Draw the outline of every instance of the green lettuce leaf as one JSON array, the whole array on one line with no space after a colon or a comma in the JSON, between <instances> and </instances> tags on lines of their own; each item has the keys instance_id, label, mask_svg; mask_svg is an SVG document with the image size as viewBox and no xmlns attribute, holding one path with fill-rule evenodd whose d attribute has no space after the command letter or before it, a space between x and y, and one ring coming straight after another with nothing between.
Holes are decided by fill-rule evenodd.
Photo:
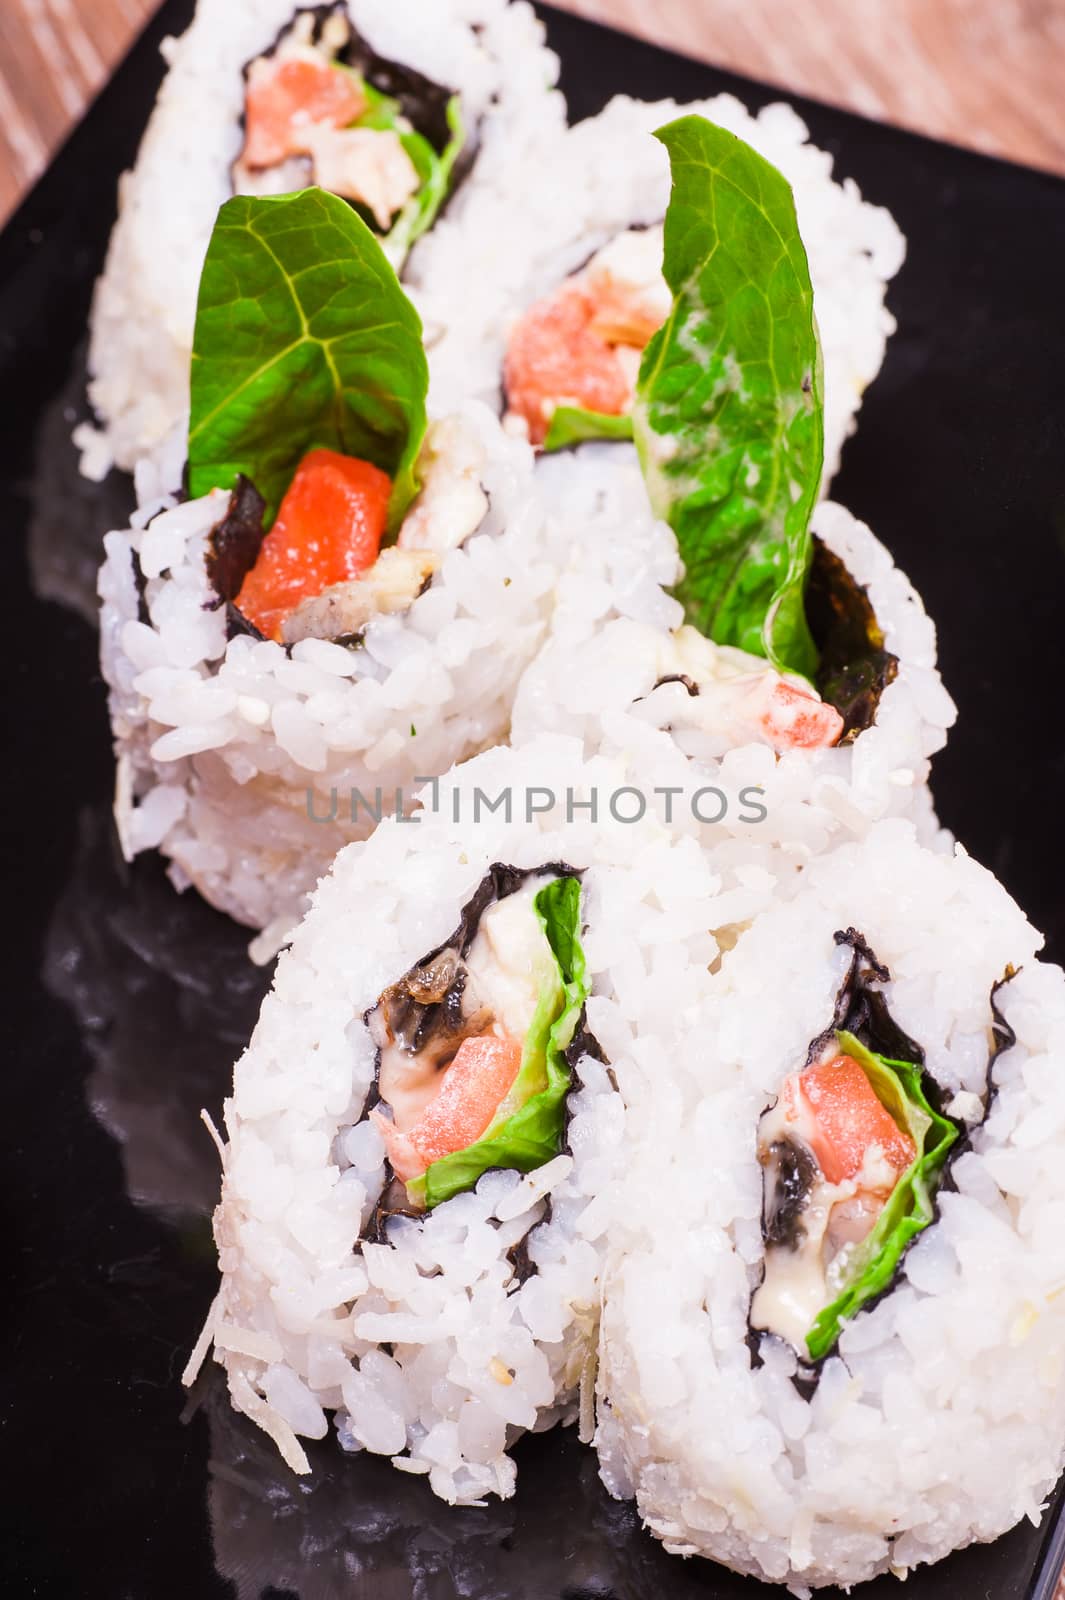
<instances>
[{"instance_id":1,"label":"green lettuce leaf","mask_svg":"<svg viewBox=\"0 0 1065 1600\"><path fill-rule=\"evenodd\" d=\"M446 106L446 118L451 137L440 154L425 136L410 127L398 100L385 94L353 70L338 63L338 69L355 76L368 107L352 126L397 133L419 177L419 187L397 214L390 229L382 238L382 247L398 273L416 240L431 227L448 196L456 163L467 141L459 95L452 96ZM362 208L357 208L371 227L372 221Z\"/></svg>"},{"instance_id":2,"label":"green lettuce leaf","mask_svg":"<svg viewBox=\"0 0 1065 1600\"><path fill-rule=\"evenodd\" d=\"M352 126L386 130L393 130L402 114L400 102L377 88L358 72L341 62L336 62L336 70L346 73L354 80L366 104L366 110L357 118Z\"/></svg>"},{"instance_id":3,"label":"green lettuce leaf","mask_svg":"<svg viewBox=\"0 0 1065 1600\"><path fill-rule=\"evenodd\" d=\"M580 940L580 881L574 877L560 877L545 885L535 896L534 907L558 967L556 980L544 987L524 1045L520 1069L507 1101L520 1103L518 1109L490 1124L480 1139L466 1149L444 1157L430 1165L425 1174L407 1185L410 1198L420 1200L430 1209L457 1194L473 1187L485 1171L495 1168L527 1172L541 1166L559 1153L572 1074L564 1054L574 1035L589 991L586 964Z\"/></svg>"},{"instance_id":4,"label":"green lettuce leaf","mask_svg":"<svg viewBox=\"0 0 1065 1600\"><path fill-rule=\"evenodd\" d=\"M805 1339L811 1361L818 1361L830 1352L841 1334L843 1324L855 1316L862 1306L889 1286L908 1243L934 1220L934 1193L949 1150L959 1136L957 1126L932 1108L924 1093L920 1066L873 1055L850 1033L837 1034L840 1049L862 1065L877 1096L899 1126L913 1138L918 1155L899 1180L871 1232L848 1259L842 1291L818 1315Z\"/></svg>"},{"instance_id":5,"label":"green lettuce leaf","mask_svg":"<svg viewBox=\"0 0 1065 1600\"><path fill-rule=\"evenodd\" d=\"M664 274L675 299L670 316L644 351L634 409L634 431L654 511L674 528L686 572L676 591L689 620L715 641L767 657L776 667L813 677L818 657L805 616L803 594L811 553L810 518L818 496L823 462L823 405L821 363L809 270L789 185L780 173L737 137L698 116L684 116L656 134L669 151L674 185L665 222Z\"/></svg>"},{"instance_id":6,"label":"green lettuce leaf","mask_svg":"<svg viewBox=\"0 0 1065 1600\"><path fill-rule=\"evenodd\" d=\"M399 271L415 241L429 230L447 199L457 161L467 141L459 97L454 95L448 103L446 115L451 137L442 153L438 153L424 136L414 131L401 132L400 138L421 180L420 187L401 210L384 241L385 252Z\"/></svg>"},{"instance_id":7,"label":"green lettuce leaf","mask_svg":"<svg viewBox=\"0 0 1065 1600\"><path fill-rule=\"evenodd\" d=\"M195 498L215 488L231 489L243 473L266 499L268 527L302 456L322 445L371 462L393 478L388 528L397 529L418 488L415 464L426 429L427 368L420 320L372 232L345 201L313 187L293 195L261 198L236 196L220 208L201 276L192 358L189 445L189 493Z\"/></svg>"},{"instance_id":8,"label":"green lettuce leaf","mask_svg":"<svg viewBox=\"0 0 1065 1600\"><path fill-rule=\"evenodd\" d=\"M633 436L633 424L631 415L614 415L601 413L574 406L559 405L554 412L543 445L544 452L566 448L589 440L631 440Z\"/></svg>"}]
</instances>

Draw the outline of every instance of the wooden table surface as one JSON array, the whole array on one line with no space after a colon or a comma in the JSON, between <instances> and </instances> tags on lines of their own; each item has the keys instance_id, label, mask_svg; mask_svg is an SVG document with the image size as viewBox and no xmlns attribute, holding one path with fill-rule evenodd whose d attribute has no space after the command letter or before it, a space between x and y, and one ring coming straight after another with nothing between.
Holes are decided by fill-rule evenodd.
<instances>
[{"instance_id":1,"label":"wooden table surface","mask_svg":"<svg viewBox=\"0 0 1065 1600\"><path fill-rule=\"evenodd\" d=\"M556 0L565 9L609 23L774 84L959 143L1065 173L1065 0L758 0ZM13 210L159 0L0 0L0 222Z\"/></svg>"}]
</instances>

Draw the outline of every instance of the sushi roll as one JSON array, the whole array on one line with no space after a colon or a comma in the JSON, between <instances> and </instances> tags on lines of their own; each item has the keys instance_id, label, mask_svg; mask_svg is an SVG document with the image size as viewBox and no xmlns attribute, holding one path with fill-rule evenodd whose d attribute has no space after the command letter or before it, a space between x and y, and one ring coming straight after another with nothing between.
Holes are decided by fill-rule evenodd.
<instances>
[{"instance_id":1,"label":"sushi roll","mask_svg":"<svg viewBox=\"0 0 1065 1600\"><path fill-rule=\"evenodd\" d=\"M629 1104L625 1204L611 1219L600 1352L598 1444L605 1482L616 1495L635 1495L642 1519L673 1553L700 1554L798 1593L911 1570L968 1543L994 1539L1024 1516L1035 1520L1062 1465L1065 1430L1065 1254L1060 1227L1065 1188L1057 1134L1065 1114L1065 974L1034 959L1042 941L995 879L963 853L928 853L904 821L892 820L808 866L800 891L759 917L721 958L699 1022L704 1050L667 1077L621 1080Z\"/></svg>"},{"instance_id":2,"label":"sushi roll","mask_svg":"<svg viewBox=\"0 0 1065 1600\"><path fill-rule=\"evenodd\" d=\"M308 1470L301 1438L324 1438L330 1412L342 1447L386 1455L453 1503L512 1493L516 1470L507 1450L521 1432L576 1418L589 1430L604 1220L622 1143L624 1108L615 1087L628 1062L667 1062L686 1036L686 1017L717 948L705 932L719 886L695 843L656 826L591 819L590 796L619 779L611 763L583 763L572 741L545 739L521 752L499 749L475 758L436 785L416 823L386 820L369 840L342 850L280 964L224 1110L222 1198L214 1219L222 1282L188 1378L210 1346L226 1371L233 1404L270 1433L295 1471Z\"/></svg>"},{"instance_id":3,"label":"sushi roll","mask_svg":"<svg viewBox=\"0 0 1065 1600\"><path fill-rule=\"evenodd\" d=\"M200 0L189 31L166 45L169 70L135 164L120 185L120 213L94 299L89 360L90 397L101 427L79 429L86 475L102 477L112 462L130 471L141 456L159 447L187 404L188 366L200 269L218 208L232 193L279 194L316 184L344 197L376 231L396 269L479 161L497 173L503 149L520 154L563 120L564 106L553 89L558 62L542 45L542 29L527 5L499 0L434 0L430 15L419 0L341 0L321 5L299 5L296 0Z\"/></svg>"},{"instance_id":4,"label":"sushi roll","mask_svg":"<svg viewBox=\"0 0 1065 1600\"><path fill-rule=\"evenodd\" d=\"M615 568L601 584L572 571L564 574L546 642L522 677L512 718L512 737L518 744L548 728L577 737L587 750L625 759L635 772L654 772L662 797L715 784L731 802L746 788L760 790L761 821L753 829L733 802L719 817L709 800L701 806L703 840L735 850L772 843L799 866L809 855L862 832L882 816L910 816L930 845L942 838L928 787L932 757L945 743L957 713L936 666L936 627L908 578L870 529L844 507L824 500L811 513L812 560L804 597L823 665L814 682L773 666L763 655L715 642L690 623L672 592L682 570L675 542L647 511L638 523L632 510L640 487L636 467L604 462L598 471L559 459L556 485L576 516L585 511L588 536L604 553L630 539L646 551L645 564ZM663 818L690 826L699 821L686 801L663 810Z\"/></svg>"},{"instance_id":5,"label":"sushi roll","mask_svg":"<svg viewBox=\"0 0 1065 1600\"><path fill-rule=\"evenodd\" d=\"M727 793L758 786L765 809L760 841L790 849L794 864L892 813L917 817L930 843L937 835L927 789L930 756L942 746L956 712L936 670L935 629L916 593L868 528L841 506L818 499L827 419L813 285L789 184L750 145L702 118L687 116L660 130L675 176L663 237L672 308L642 365L633 415L635 446L592 442L541 463L536 484L556 519L581 537L560 589L548 640L522 680L511 728L518 743L546 727L578 736L589 750L618 755L672 787L718 782ZM755 838L735 810L706 820L708 844Z\"/></svg>"},{"instance_id":6,"label":"sushi roll","mask_svg":"<svg viewBox=\"0 0 1065 1600\"><path fill-rule=\"evenodd\" d=\"M342 200L316 189L290 197L236 198L223 207L206 257L194 354L184 492L147 497L129 529L108 534L101 576L101 653L118 758L116 817L126 855L161 848L180 888L193 883L211 903L264 934L260 954L272 955L342 842L365 835L388 812L410 808L416 786L505 734L517 679L542 637L558 567L548 527L531 495L529 448L506 437L484 407L427 421L426 370L419 322L370 230ZM147 496L150 463L138 477Z\"/></svg>"},{"instance_id":7,"label":"sushi roll","mask_svg":"<svg viewBox=\"0 0 1065 1600\"><path fill-rule=\"evenodd\" d=\"M895 323L884 302L886 286L903 261L905 242L889 212L864 201L853 182L832 179L832 157L809 143L807 129L790 106L774 104L752 117L735 98L725 95L690 106L614 98L601 113L559 133L515 183L511 173L470 187L411 258L410 283L429 332L434 396L445 408L469 393L505 407L507 425L548 451L589 438L631 438L630 416L641 358L649 340L670 314L671 294L662 272L663 222L670 191L669 161L653 132L685 114L699 115L739 136L783 173L793 187L799 223L808 253L825 364L825 479L835 474L844 440L853 429L863 390L876 377ZM472 272L479 287L475 298L466 293Z\"/></svg>"}]
</instances>

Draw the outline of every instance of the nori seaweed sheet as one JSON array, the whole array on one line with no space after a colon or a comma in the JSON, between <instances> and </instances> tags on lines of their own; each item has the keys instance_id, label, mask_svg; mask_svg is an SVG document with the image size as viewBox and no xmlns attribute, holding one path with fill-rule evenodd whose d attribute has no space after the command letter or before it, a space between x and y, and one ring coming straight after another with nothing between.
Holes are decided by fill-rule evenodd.
<instances>
[{"instance_id":1,"label":"nori seaweed sheet","mask_svg":"<svg viewBox=\"0 0 1065 1600\"><path fill-rule=\"evenodd\" d=\"M814 535L812 560L805 598L807 620L821 656L815 684L823 699L835 707L845 721L839 744L853 743L859 733L874 723L881 695L897 675L898 659L884 648L884 638L866 591L854 580L843 561Z\"/></svg>"},{"instance_id":2,"label":"nori seaweed sheet","mask_svg":"<svg viewBox=\"0 0 1065 1600\"><path fill-rule=\"evenodd\" d=\"M766 1194L762 1230L766 1246L786 1245L793 1248L797 1240L804 1205L815 1180L818 1168L812 1155L800 1142L787 1138L773 1141L769 1153L777 1162L777 1189L771 1202Z\"/></svg>"},{"instance_id":3,"label":"nori seaweed sheet","mask_svg":"<svg viewBox=\"0 0 1065 1600\"><path fill-rule=\"evenodd\" d=\"M667 684L674 683L679 683L683 685L689 697L694 698L700 695L700 687L688 674L674 673L664 675L658 678L653 686L652 692Z\"/></svg>"},{"instance_id":4,"label":"nori seaweed sheet","mask_svg":"<svg viewBox=\"0 0 1065 1600\"><path fill-rule=\"evenodd\" d=\"M877 958L864 937L852 927L834 934L834 942L839 946L849 947L852 953L849 968L838 992L831 1025L810 1044L805 1066L815 1061L837 1032L846 1031L852 1034L873 1053L894 1060L904 1060L920 1067L924 1066L924 1051L891 1018L884 996L873 985L890 981L890 972ZM933 1104L938 1110L939 1088L929 1079L921 1084Z\"/></svg>"},{"instance_id":5,"label":"nori seaweed sheet","mask_svg":"<svg viewBox=\"0 0 1065 1600\"><path fill-rule=\"evenodd\" d=\"M146 626L151 626L152 622L150 610L147 599L147 578L141 565L140 554L132 548L130 552L134 585L136 590L138 620ZM158 510L148 521L146 528L150 527L157 517L165 513ZM186 497L183 492L179 499L183 501Z\"/></svg>"},{"instance_id":6,"label":"nori seaweed sheet","mask_svg":"<svg viewBox=\"0 0 1065 1600\"><path fill-rule=\"evenodd\" d=\"M215 591L216 600L207 603L207 609L215 610L225 605L227 639L243 633L262 641L265 635L237 608L236 601L246 577L256 563L265 537L264 519L266 503L250 479L240 473L231 495L225 515L209 534L206 567L209 580Z\"/></svg>"},{"instance_id":7,"label":"nori seaweed sheet","mask_svg":"<svg viewBox=\"0 0 1065 1600\"><path fill-rule=\"evenodd\" d=\"M823 700L832 705L845 719L839 745L852 744L859 734L875 722L881 694L897 675L898 659L884 648L884 637L866 592L853 578L845 564L814 535L812 560L805 600L808 622L821 656L815 685ZM686 674L672 673L658 678L651 692L669 683L681 683L692 698L700 694L699 686Z\"/></svg>"},{"instance_id":8,"label":"nori seaweed sheet","mask_svg":"<svg viewBox=\"0 0 1065 1600\"><path fill-rule=\"evenodd\" d=\"M381 55L357 31L345 5L338 3L296 8L289 22L282 27L262 57L272 56L300 17L313 17L313 41L317 44L329 19L339 14L349 27L349 41L336 57L340 63L356 72L376 90L399 102L402 113L416 130L430 143L438 155L444 152L451 136L447 118L447 107L455 91L432 80L416 70ZM245 75L251 62L244 69Z\"/></svg>"}]
</instances>

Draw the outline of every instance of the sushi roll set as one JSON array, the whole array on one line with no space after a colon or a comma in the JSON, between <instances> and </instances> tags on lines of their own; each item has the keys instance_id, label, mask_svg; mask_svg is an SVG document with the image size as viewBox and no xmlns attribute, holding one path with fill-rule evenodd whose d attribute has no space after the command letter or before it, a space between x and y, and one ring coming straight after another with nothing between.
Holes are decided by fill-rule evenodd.
<instances>
[{"instance_id":1,"label":"sushi roll set","mask_svg":"<svg viewBox=\"0 0 1065 1600\"><path fill-rule=\"evenodd\" d=\"M298 1478L313 1473L314 1440L424 1479L443 1503L473 1507L516 1492L524 1435L571 1423L603 1478L672 1554L711 1560L798 1593L909 1570L1038 1515L1065 1459L1065 1165L1060 1158L1065 981L1015 902L937 822L928 780L956 714L938 671L934 622L877 534L831 497L831 480L895 325L884 299L905 247L893 218L840 179L790 108L620 100L568 127L554 60L527 5L494 0L316 5L200 3L188 34L168 46L169 74L131 174L94 304L90 391L99 427L79 432L85 473L132 470L137 509L101 543L100 646L116 754L114 821L125 860L158 851L173 885L232 917L274 979L240 1051L220 1123L205 1117L222 1173L213 1226L221 1278L184 1380L217 1363L232 1401Z\"/></svg>"},{"instance_id":2,"label":"sushi roll set","mask_svg":"<svg viewBox=\"0 0 1065 1600\"><path fill-rule=\"evenodd\" d=\"M434 0L430 26L420 0L349 0L302 8L287 0L200 0L190 29L167 47L169 70L133 170L121 182L120 212L94 302L90 354L90 397L102 427L85 437L87 468L100 476L112 461L129 470L163 441L188 404L188 372L200 270L219 206L233 193L269 194L297 191L316 183L350 201L369 222L400 270L412 246L475 168L497 171L511 153L534 147L563 120L564 106L552 87L559 71L528 6L497 0Z\"/></svg>"}]
</instances>

